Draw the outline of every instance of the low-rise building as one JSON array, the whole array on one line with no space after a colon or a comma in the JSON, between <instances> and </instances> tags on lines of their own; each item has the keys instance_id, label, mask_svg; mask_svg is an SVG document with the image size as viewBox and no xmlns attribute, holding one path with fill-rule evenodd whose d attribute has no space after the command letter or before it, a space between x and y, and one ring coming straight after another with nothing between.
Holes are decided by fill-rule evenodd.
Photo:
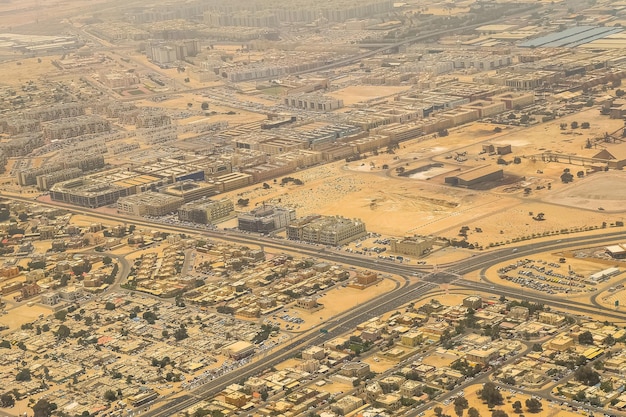
<instances>
[{"instance_id":1,"label":"low-rise building","mask_svg":"<svg viewBox=\"0 0 626 417\"><path fill-rule=\"evenodd\" d=\"M219 200L205 199L185 204L180 207L178 211L178 216L181 221L188 221L196 223L207 224L213 223L228 218L234 214L234 203L229 198L223 198Z\"/></svg>"},{"instance_id":2,"label":"low-rise building","mask_svg":"<svg viewBox=\"0 0 626 417\"><path fill-rule=\"evenodd\" d=\"M118 213L137 216L142 216L146 215L153 216L162 216L177 211L180 206L185 202L184 198L170 195L157 193L152 191L120 198L117 202L117 209Z\"/></svg>"},{"instance_id":3,"label":"low-rise building","mask_svg":"<svg viewBox=\"0 0 626 417\"><path fill-rule=\"evenodd\" d=\"M406 237L402 239L392 239L390 240L392 252L410 256L420 257L431 251L436 238L429 236L421 237L423 236L414 236L412 237Z\"/></svg>"},{"instance_id":4,"label":"low-rise building","mask_svg":"<svg viewBox=\"0 0 626 417\"><path fill-rule=\"evenodd\" d=\"M294 209L272 206L263 205L256 208L249 212L238 214L238 228L241 230L262 233L267 233L282 229L288 226L291 221L295 220L296 215Z\"/></svg>"},{"instance_id":5,"label":"low-rise building","mask_svg":"<svg viewBox=\"0 0 626 417\"><path fill-rule=\"evenodd\" d=\"M338 216L326 217L328 216L309 216L301 221L291 224L287 228L287 235L289 239L335 246L342 245L351 241L358 239L367 235L365 225L360 219L349 219Z\"/></svg>"}]
</instances>

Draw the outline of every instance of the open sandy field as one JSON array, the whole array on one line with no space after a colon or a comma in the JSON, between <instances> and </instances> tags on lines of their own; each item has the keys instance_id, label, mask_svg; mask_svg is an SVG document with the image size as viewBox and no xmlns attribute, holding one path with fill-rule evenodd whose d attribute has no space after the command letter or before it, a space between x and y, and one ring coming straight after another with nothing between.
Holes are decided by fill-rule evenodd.
<instances>
[{"instance_id":1,"label":"open sandy field","mask_svg":"<svg viewBox=\"0 0 626 417\"><path fill-rule=\"evenodd\" d=\"M547 123L524 127L503 127L501 132L494 132L494 124L477 123L450 130L450 136L436 138L426 137L402 143L395 154L380 153L349 164L342 161L301 171L293 175L306 183L302 186L276 184L266 191L257 185L226 194L234 198L250 198L251 206L264 202L287 205L296 209L299 216L315 213L362 219L371 231L393 236L435 234L455 239L461 226L471 227L468 241L486 247L491 243L506 243L518 238L569 229L600 226L604 222L610 223L623 218L625 193L610 194L612 181L626 178L621 172L596 173L568 184L561 184L560 175L566 167L577 173L581 166L542 161L539 155L547 149L555 152L583 154L586 140L614 131L623 125L622 121L612 120L599 115L597 109L591 109ZM511 184L494 186L490 189L465 189L446 185L443 179L455 170L463 170L487 164L495 165L497 157L482 153L482 143L510 144L514 152L503 157L510 164L503 167L506 178L512 178ZM401 167L408 171L426 166L439 162L443 167L420 172L408 177L399 177L394 169ZM590 129L563 132L558 124L589 121ZM451 158L457 152L467 152L466 161L458 162ZM545 213L545 221L532 220L537 213ZM522 163L512 164L513 157L520 157ZM528 195L524 195L524 188L532 189ZM481 233L473 232L477 227L482 229ZM578 203L585 198L585 207Z\"/></svg>"},{"instance_id":2,"label":"open sandy field","mask_svg":"<svg viewBox=\"0 0 626 417\"><path fill-rule=\"evenodd\" d=\"M50 57L42 58L40 63L37 58L21 58L20 56L19 61L13 61L0 63L0 72L2 75L2 79L0 80L0 84L14 87L19 86L29 81L35 81L42 77L49 77L60 73L57 67L53 66Z\"/></svg>"},{"instance_id":3,"label":"open sandy field","mask_svg":"<svg viewBox=\"0 0 626 417\"><path fill-rule=\"evenodd\" d=\"M14 308L9 307L6 314L0 315L0 325L5 325L9 327L9 332L20 328L21 325L25 323L30 323L37 319L42 313L45 317L53 312L49 309L38 305L30 306L24 304Z\"/></svg>"},{"instance_id":4,"label":"open sandy field","mask_svg":"<svg viewBox=\"0 0 626 417\"><path fill-rule=\"evenodd\" d=\"M577 208L583 208L596 211L601 207L604 211L615 212L624 212L624 200L626 200L626 173L619 171L611 171L598 173L583 179L579 182L561 190L547 197L545 201Z\"/></svg>"},{"instance_id":5,"label":"open sandy field","mask_svg":"<svg viewBox=\"0 0 626 417\"><path fill-rule=\"evenodd\" d=\"M379 296L392 290L398 283L390 279L385 279L379 283L362 290L349 287L342 287L330 290L318 299L318 303L325 305L322 309L312 312L303 309L295 308L291 308L290 315L296 315L306 321L297 330L301 332L306 331L325 322L331 318L347 311L356 306Z\"/></svg>"},{"instance_id":6,"label":"open sandy field","mask_svg":"<svg viewBox=\"0 0 626 417\"><path fill-rule=\"evenodd\" d=\"M357 103L389 96L410 90L410 87L378 86L366 86L363 85L359 86L352 86L348 87L328 93L328 95L337 99L341 99L344 101L344 105L347 106Z\"/></svg>"}]
</instances>

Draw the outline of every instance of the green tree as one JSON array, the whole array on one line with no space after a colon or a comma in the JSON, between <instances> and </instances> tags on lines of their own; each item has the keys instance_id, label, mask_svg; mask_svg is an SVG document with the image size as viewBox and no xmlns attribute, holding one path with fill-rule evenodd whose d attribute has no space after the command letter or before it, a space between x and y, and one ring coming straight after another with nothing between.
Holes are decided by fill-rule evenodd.
<instances>
[{"instance_id":1,"label":"green tree","mask_svg":"<svg viewBox=\"0 0 626 417\"><path fill-rule=\"evenodd\" d=\"M204 111L208 110L209 108L209 103L207 102L203 102L201 105L201 109Z\"/></svg>"},{"instance_id":2,"label":"green tree","mask_svg":"<svg viewBox=\"0 0 626 417\"><path fill-rule=\"evenodd\" d=\"M188 337L188 335L186 329L182 324L174 333L174 336L177 341L179 341L184 339Z\"/></svg>"},{"instance_id":3,"label":"green tree","mask_svg":"<svg viewBox=\"0 0 626 417\"><path fill-rule=\"evenodd\" d=\"M67 315L67 311L65 310L60 310L56 312L55 311L54 318L60 321L65 321Z\"/></svg>"},{"instance_id":4,"label":"green tree","mask_svg":"<svg viewBox=\"0 0 626 417\"><path fill-rule=\"evenodd\" d=\"M519 414L520 413L522 412L522 405L521 401L517 400L512 405L514 412Z\"/></svg>"},{"instance_id":5,"label":"green tree","mask_svg":"<svg viewBox=\"0 0 626 417\"><path fill-rule=\"evenodd\" d=\"M589 331L585 331L579 335L578 340L580 344L591 345L594 343L592 333Z\"/></svg>"},{"instance_id":6,"label":"green tree","mask_svg":"<svg viewBox=\"0 0 626 417\"><path fill-rule=\"evenodd\" d=\"M144 320L145 320L150 324L154 324L156 319L158 318L156 314L154 312L150 311L145 311L142 316Z\"/></svg>"},{"instance_id":7,"label":"green tree","mask_svg":"<svg viewBox=\"0 0 626 417\"><path fill-rule=\"evenodd\" d=\"M56 404L48 402L46 399L41 399L36 403L34 404L32 408L34 412L34 417L50 417L53 411L57 408Z\"/></svg>"},{"instance_id":8,"label":"green tree","mask_svg":"<svg viewBox=\"0 0 626 417\"><path fill-rule=\"evenodd\" d=\"M487 402L490 408L496 405L500 405L503 403L503 399L502 395L493 382L488 382L483 385L483 387L478 393L481 399Z\"/></svg>"},{"instance_id":9,"label":"green tree","mask_svg":"<svg viewBox=\"0 0 626 417\"><path fill-rule=\"evenodd\" d=\"M103 397L106 401L111 402L115 401L117 398L117 397L116 393L112 390L108 390L104 393Z\"/></svg>"},{"instance_id":10,"label":"green tree","mask_svg":"<svg viewBox=\"0 0 626 417\"><path fill-rule=\"evenodd\" d=\"M501 410L493 410L492 413L491 417L508 417L508 415L505 411Z\"/></svg>"},{"instance_id":11,"label":"green tree","mask_svg":"<svg viewBox=\"0 0 626 417\"><path fill-rule=\"evenodd\" d=\"M468 410L468 417L480 417L480 413L479 412L476 408L472 407L471 406Z\"/></svg>"},{"instance_id":12,"label":"green tree","mask_svg":"<svg viewBox=\"0 0 626 417\"><path fill-rule=\"evenodd\" d=\"M115 303L108 301L105 305L105 309L109 311L115 310L116 306Z\"/></svg>"},{"instance_id":13,"label":"green tree","mask_svg":"<svg viewBox=\"0 0 626 417\"><path fill-rule=\"evenodd\" d=\"M459 407L463 409L467 409L469 405L467 399L463 397L456 397L454 401L454 405L455 407Z\"/></svg>"},{"instance_id":14,"label":"green tree","mask_svg":"<svg viewBox=\"0 0 626 417\"><path fill-rule=\"evenodd\" d=\"M0 405L5 408L9 408L14 406L15 404L15 399L12 393L8 392L6 392L0 396Z\"/></svg>"},{"instance_id":15,"label":"green tree","mask_svg":"<svg viewBox=\"0 0 626 417\"><path fill-rule=\"evenodd\" d=\"M71 331L70 330L66 325L60 325L56 332L56 334L57 338L62 340L65 339L70 336Z\"/></svg>"},{"instance_id":16,"label":"green tree","mask_svg":"<svg viewBox=\"0 0 626 417\"><path fill-rule=\"evenodd\" d=\"M579 366L576 370L574 374L574 378L580 382L586 385L591 386L595 385L600 382L600 377L599 373L594 370L588 365L582 365L584 366Z\"/></svg>"},{"instance_id":17,"label":"green tree","mask_svg":"<svg viewBox=\"0 0 626 417\"><path fill-rule=\"evenodd\" d=\"M16 375L16 381L30 381L31 379L31 372L29 368L22 368Z\"/></svg>"},{"instance_id":18,"label":"green tree","mask_svg":"<svg viewBox=\"0 0 626 417\"><path fill-rule=\"evenodd\" d=\"M601 390L608 393L609 392L613 391L613 384L611 380L605 380L601 382L600 387Z\"/></svg>"},{"instance_id":19,"label":"green tree","mask_svg":"<svg viewBox=\"0 0 626 417\"><path fill-rule=\"evenodd\" d=\"M528 398L530 399L526 399L525 404L528 411L532 413L536 413L540 411L542 408L542 403L538 400L534 398Z\"/></svg>"},{"instance_id":20,"label":"green tree","mask_svg":"<svg viewBox=\"0 0 626 417\"><path fill-rule=\"evenodd\" d=\"M442 408L438 406L439 407L435 407L433 410L436 416L441 417L442 413L443 413L443 409Z\"/></svg>"},{"instance_id":21,"label":"green tree","mask_svg":"<svg viewBox=\"0 0 626 417\"><path fill-rule=\"evenodd\" d=\"M104 265L110 265L112 262L112 258L108 256L104 256L106 257L103 257L102 261Z\"/></svg>"}]
</instances>

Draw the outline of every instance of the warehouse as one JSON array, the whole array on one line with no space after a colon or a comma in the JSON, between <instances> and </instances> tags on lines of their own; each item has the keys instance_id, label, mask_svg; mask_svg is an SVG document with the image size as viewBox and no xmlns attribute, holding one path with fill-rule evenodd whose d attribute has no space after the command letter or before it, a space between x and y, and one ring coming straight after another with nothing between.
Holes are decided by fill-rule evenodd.
<instances>
[{"instance_id":1,"label":"warehouse","mask_svg":"<svg viewBox=\"0 0 626 417\"><path fill-rule=\"evenodd\" d=\"M504 176L501 168L486 165L473 168L454 176L446 177L445 179L445 183L450 185L469 188L485 182L501 180Z\"/></svg>"}]
</instances>

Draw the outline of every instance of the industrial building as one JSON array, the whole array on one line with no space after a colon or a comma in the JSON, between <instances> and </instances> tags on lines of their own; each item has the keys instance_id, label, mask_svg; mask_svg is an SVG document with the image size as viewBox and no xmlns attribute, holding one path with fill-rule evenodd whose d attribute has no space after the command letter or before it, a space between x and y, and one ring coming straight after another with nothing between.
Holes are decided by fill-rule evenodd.
<instances>
[{"instance_id":1,"label":"industrial building","mask_svg":"<svg viewBox=\"0 0 626 417\"><path fill-rule=\"evenodd\" d=\"M445 177L445 183L455 186L464 187L473 187L481 183L500 180L504 177L503 170L500 168L488 165L473 168L453 176Z\"/></svg>"}]
</instances>

